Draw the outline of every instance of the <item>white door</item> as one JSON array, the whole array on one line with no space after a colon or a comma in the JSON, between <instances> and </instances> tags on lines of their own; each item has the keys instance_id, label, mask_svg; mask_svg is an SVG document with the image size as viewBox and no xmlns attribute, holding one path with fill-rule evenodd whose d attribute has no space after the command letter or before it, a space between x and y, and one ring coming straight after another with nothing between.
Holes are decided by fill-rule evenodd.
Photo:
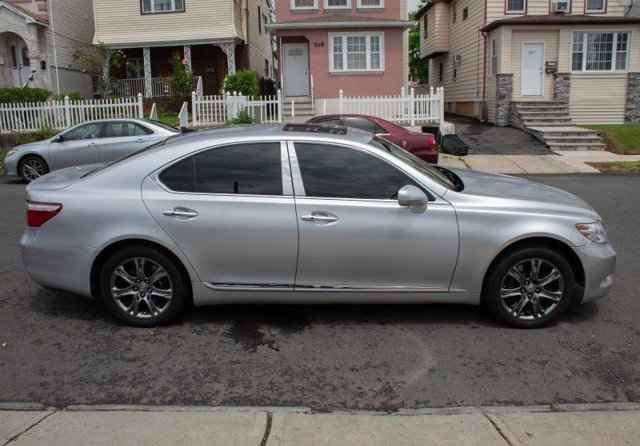
<instances>
[{"instance_id":1,"label":"white door","mask_svg":"<svg viewBox=\"0 0 640 446\"><path fill-rule=\"evenodd\" d=\"M284 76L285 96L309 96L309 69L308 46L304 43L296 43L292 44L283 44L284 58Z\"/></svg>"},{"instance_id":2,"label":"white door","mask_svg":"<svg viewBox=\"0 0 640 446\"><path fill-rule=\"evenodd\" d=\"M544 70L544 43L523 43L522 54L522 71L521 75L522 79L521 92L522 96L543 96Z\"/></svg>"}]
</instances>

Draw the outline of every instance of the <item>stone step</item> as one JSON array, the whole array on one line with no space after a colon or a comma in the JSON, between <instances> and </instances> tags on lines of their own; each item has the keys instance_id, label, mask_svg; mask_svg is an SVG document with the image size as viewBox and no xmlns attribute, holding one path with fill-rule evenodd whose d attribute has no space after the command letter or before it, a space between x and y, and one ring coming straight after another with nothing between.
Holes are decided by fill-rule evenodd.
<instances>
[{"instance_id":1,"label":"stone step","mask_svg":"<svg viewBox=\"0 0 640 446\"><path fill-rule=\"evenodd\" d=\"M552 134L545 133L543 136L545 140L548 144L561 143L570 143L574 144L589 143L601 143L601 139L597 135L593 136L583 136L579 135L565 136L560 136Z\"/></svg>"},{"instance_id":2,"label":"stone step","mask_svg":"<svg viewBox=\"0 0 640 446\"><path fill-rule=\"evenodd\" d=\"M520 111L519 114L523 120L524 119L529 116L534 117L557 117L570 118L570 114L566 111L561 110L555 111L542 111L537 110L533 111Z\"/></svg>"},{"instance_id":3,"label":"stone step","mask_svg":"<svg viewBox=\"0 0 640 446\"><path fill-rule=\"evenodd\" d=\"M513 103L517 106L532 106L530 107L537 106L566 106L566 102L554 101L514 101Z\"/></svg>"},{"instance_id":4,"label":"stone step","mask_svg":"<svg viewBox=\"0 0 640 446\"><path fill-rule=\"evenodd\" d=\"M580 138L582 137L592 139L601 139L597 133L588 131L572 130L565 127L545 127L544 130L540 130L534 127L535 128L529 128L529 130L545 138L573 138L575 137Z\"/></svg>"},{"instance_id":5,"label":"stone step","mask_svg":"<svg viewBox=\"0 0 640 446\"><path fill-rule=\"evenodd\" d=\"M539 127L565 127L573 124L570 119L553 119L547 120L538 119L534 120L529 120L522 122L526 128Z\"/></svg>"},{"instance_id":6,"label":"stone step","mask_svg":"<svg viewBox=\"0 0 640 446\"><path fill-rule=\"evenodd\" d=\"M556 151L577 150L606 150L606 145L601 143L580 143L576 144L570 143L552 143L546 142L547 146L552 150Z\"/></svg>"}]
</instances>

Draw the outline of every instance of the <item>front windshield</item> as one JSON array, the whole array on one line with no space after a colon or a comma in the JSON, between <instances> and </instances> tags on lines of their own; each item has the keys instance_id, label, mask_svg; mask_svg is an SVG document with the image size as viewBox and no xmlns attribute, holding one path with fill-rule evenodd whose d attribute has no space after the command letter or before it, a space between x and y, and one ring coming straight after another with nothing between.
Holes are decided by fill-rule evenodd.
<instances>
[{"instance_id":1,"label":"front windshield","mask_svg":"<svg viewBox=\"0 0 640 446\"><path fill-rule=\"evenodd\" d=\"M370 144L383 149L390 153L397 158L408 164L445 188L452 190L458 190L459 188L449 176L448 176L439 168L430 164L398 146L381 137L375 137Z\"/></svg>"}]
</instances>

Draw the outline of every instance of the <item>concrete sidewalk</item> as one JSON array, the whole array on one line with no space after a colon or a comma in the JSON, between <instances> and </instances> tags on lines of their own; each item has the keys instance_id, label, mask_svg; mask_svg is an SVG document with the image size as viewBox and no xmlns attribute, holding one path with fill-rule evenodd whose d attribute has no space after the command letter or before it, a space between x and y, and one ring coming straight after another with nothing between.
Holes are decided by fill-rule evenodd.
<instances>
[{"instance_id":1,"label":"concrete sidewalk","mask_svg":"<svg viewBox=\"0 0 640 446\"><path fill-rule=\"evenodd\" d=\"M640 443L640 404L610 404L544 406L526 407L434 409L392 413L315 413L303 408L235 408L112 406L73 406L60 410L31 405L0 405L0 445L62 445L253 445L257 446L352 445L478 445L507 446L636 445Z\"/></svg>"},{"instance_id":2,"label":"concrete sidewalk","mask_svg":"<svg viewBox=\"0 0 640 446\"><path fill-rule=\"evenodd\" d=\"M446 154L441 154L440 164L446 167L459 168L466 168L493 173L510 174L561 174L584 173L599 173L599 171L586 163L594 163L624 161L640 161L640 155L620 155L605 151L559 151L552 154L524 155L509 155L497 154L469 155L462 157L458 157Z\"/></svg>"}]
</instances>

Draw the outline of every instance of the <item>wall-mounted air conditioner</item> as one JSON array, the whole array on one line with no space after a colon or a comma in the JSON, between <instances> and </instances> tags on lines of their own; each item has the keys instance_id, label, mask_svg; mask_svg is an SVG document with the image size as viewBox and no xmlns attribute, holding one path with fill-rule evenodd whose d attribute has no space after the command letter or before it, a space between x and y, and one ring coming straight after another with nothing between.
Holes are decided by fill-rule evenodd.
<instances>
[{"instance_id":1,"label":"wall-mounted air conditioner","mask_svg":"<svg viewBox=\"0 0 640 446\"><path fill-rule=\"evenodd\" d=\"M568 0L553 0L552 3L552 12L555 13L569 13L570 7L570 1Z\"/></svg>"}]
</instances>

